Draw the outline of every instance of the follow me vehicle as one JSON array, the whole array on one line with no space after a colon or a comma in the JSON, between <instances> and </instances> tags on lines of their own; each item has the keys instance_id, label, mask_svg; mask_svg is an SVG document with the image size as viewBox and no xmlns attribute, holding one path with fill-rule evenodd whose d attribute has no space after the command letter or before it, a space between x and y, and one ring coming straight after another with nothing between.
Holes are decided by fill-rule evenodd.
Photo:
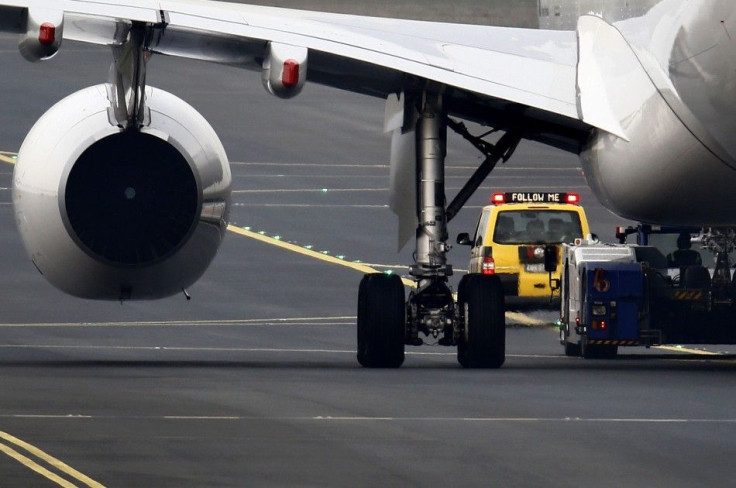
<instances>
[{"instance_id":1,"label":"follow me vehicle","mask_svg":"<svg viewBox=\"0 0 736 488\"><path fill-rule=\"evenodd\" d=\"M586 216L577 193L546 192L508 192L491 194L491 204L483 208L472 241L467 233L459 234L457 243L472 246L469 268L469 273L476 274L496 275L500 278L507 300L546 306L559 299L559 294L550 285L550 278L559 280L561 265L550 275L545 269L545 248L552 245L559 257L561 250L561 245L589 235L590 231Z\"/></svg>"}]
</instances>

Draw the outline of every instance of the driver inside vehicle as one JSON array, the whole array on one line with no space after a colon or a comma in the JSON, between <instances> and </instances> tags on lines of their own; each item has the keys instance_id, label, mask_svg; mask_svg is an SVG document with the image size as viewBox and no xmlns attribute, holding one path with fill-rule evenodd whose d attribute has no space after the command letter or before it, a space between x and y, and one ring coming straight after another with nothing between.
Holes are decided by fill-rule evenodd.
<instances>
[{"instance_id":1,"label":"driver inside vehicle","mask_svg":"<svg viewBox=\"0 0 736 488\"><path fill-rule=\"evenodd\" d=\"M680 267L680 268L693 265L702 265L702 260L699 252L695 250L691 249L691 235L687 232L683 232L679 234L677 241L677 250L667 255L668 267Z\"/></svg>"}]
</instances>

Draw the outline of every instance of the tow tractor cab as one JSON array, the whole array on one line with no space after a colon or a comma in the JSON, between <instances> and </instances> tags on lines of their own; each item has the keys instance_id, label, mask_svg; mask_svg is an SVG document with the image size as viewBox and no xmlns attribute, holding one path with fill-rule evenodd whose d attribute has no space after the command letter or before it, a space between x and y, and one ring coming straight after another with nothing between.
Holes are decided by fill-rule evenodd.
<instances>
[{"instance_id":1,"label":"tow tractor cab","mask_svg":"<svg viewBox=\"0 0 736 488\"><path fill-rule=\"evenodd\" d=\"M550 285L550 281L559 279L561 266L558 264L552 273L545 271L545 248L556 255L556 262L560 263L561 243L574 241L590 234L588 222L578 194L554 192L509 192L492 194L490 205L483 208L472 241L467 233L458 235L458 243L472 246L469 273L474 274L494 274L500 278L505 297L519 297L521 301L526 301L541 305L550 304L559 294Z\"/></svg>"},{"instance_id":2,"label":"tow tractor cab","mask_svg":"<svg viewBox=\"0 0 736 488\"><path fill-rule=\"evenodd\" d=\"M731 275L731 259L728 255L735 249L736 233L733 229L706 229L640 225L633 227L616 229L620 244L592 243L584 240L574 245L563 245L562 258L560 339L567 355L582 355L587 358L614 358L620 346L647 346L669 344L736 344L736 284ZM636 235L636 243L627 243L627 236Z\"/></svg>"}]
</instances>

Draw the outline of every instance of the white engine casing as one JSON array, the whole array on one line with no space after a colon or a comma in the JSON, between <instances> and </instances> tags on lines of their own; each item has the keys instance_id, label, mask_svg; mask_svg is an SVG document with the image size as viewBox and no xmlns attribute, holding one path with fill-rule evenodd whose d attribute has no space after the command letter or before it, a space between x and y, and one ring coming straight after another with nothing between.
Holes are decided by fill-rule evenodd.
<instances>
[{"instance_id":1,"label":"white engine casing","mask_svg":"<svg viewBox=\"0 0 736 488\"><path fill-rule=\"evenodd\" d=\"M85 298L118 300L159 298L175 294L194 283L204 272L214 257L226 232L231 186L231 174L225 150L211 126L194 108L172 94L153 88L147 88L147 107L150 111L150 123L141 129L123 131L110 115L107 85L97 85L77 92L60 101L42 116L28 134L19 152L13 178L13 199L16 223L30 259L49 282L66 293Z\"/></svg>"}]
</instances>

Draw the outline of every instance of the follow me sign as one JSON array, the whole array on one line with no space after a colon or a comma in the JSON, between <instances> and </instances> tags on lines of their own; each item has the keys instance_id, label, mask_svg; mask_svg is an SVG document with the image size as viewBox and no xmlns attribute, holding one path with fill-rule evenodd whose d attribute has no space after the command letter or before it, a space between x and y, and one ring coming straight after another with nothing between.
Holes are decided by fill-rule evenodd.
<instances>
[{"instance_id":1,"label":"follow me sign","mask_svg":"<svg viewBox=\"0 0 736 488\"><path fill-rule=\"evenodd\" d=\"M491 202L496 205L508 203L548 203L571 204L580 204L580 196L576 193L554 192L507 192L505 193L494 193L491 198Z\"/></svg>"},{"instance_id":2,"label":"follow me sign","mask_svg":"<svg viewBox=\"0 0 736 488\"><path fill-rule=\"evenodd\" d=\"M565 193L553 192L554 193L530 192L519 193L514 192L506 194L506 201L509 203L531 203L529 202L537 203L565 203Z\"/></svg>"}]
</instances>

